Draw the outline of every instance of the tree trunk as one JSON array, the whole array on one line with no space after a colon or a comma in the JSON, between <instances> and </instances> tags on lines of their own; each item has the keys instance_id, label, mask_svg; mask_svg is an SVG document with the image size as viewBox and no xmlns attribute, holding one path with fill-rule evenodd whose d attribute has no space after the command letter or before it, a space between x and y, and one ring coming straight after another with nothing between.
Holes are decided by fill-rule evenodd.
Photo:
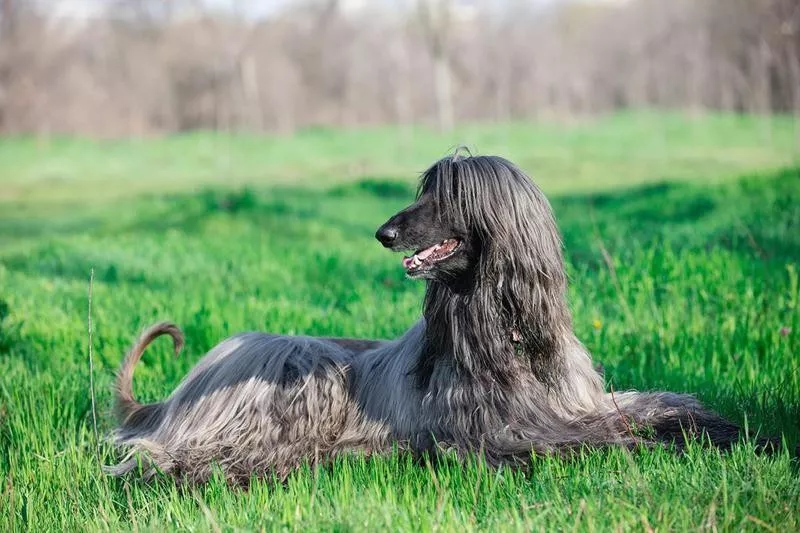
<instances>
[{"instance_id":1,"label":"tree trunk","mask_svg":"<svg viewBox=\"0 0 800 533\"><path fill-rule=\"evenodd\" d=\"M445 131L451 130L454 124L454 117L452 87L452 72L446 58L441 55L434 58L434 76L438 123L440 130Z\"/></svg>"}]
</instances>

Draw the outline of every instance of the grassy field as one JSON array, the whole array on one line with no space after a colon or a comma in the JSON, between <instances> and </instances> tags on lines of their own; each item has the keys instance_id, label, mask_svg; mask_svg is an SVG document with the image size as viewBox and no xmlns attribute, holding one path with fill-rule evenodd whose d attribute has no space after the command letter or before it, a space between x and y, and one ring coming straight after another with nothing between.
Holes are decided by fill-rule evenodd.
<instances>
[{"instance_id":1,"label":"grassy field","mask_svg":"<svg viewBox=\"0 0 800 533\"><path fill-rule=\"evenodd\" d=\"M0 530L163 530L167 527L197 530L457 530L483 528L502 530L800 530L800 469L792 454L800 439L800 155L796 127L790 119L711 116L690 119L677 115L636 113L565 125L521 124L470 126L444 136L421 128L342 132L311 130L284 139L206 134L132 141L0 139ZM764 434L783 434L790 452L759 458L747 444L727 454L693 448L683 457L664 452L589 452L573 462L537 458L529 472L488 470L478 460L425 469L400 456L368 462L356 456L323 469L299 471L284 484L255 482L249 491L231 490L219 481L197 488L181 488L164 479L151 484L107 478L99 470L91 419L86 325L88 276L94 267L94 358L100 433L112 428L110 385L120 359L140 329L159 319L174 319L187 333L187 350L175 360L163 341L152 347L136 370L137 396L150 401L165 397L200 356L225 336L244 330L389 338L399 334L419 317L423 284L405 280L397 256L384 251L372 236L377 225L412 199L416 174L460 142L519 162L550 195L564 235L571 281L570 298L577 333L602 364L614 388L661 389L693 392L718 411ZM114 462L112 449L101 446L101 461Z\"/></svg>"}]
</instances>

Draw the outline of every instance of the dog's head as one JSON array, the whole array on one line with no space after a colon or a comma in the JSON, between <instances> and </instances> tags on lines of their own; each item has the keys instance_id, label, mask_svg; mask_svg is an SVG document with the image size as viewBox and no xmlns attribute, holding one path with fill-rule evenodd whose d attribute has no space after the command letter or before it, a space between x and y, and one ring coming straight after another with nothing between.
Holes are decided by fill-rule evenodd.
<instances>
[{"instance_id":1,"label":"dog's head","mask_svg":"<svg viewBox=\"0 0 800 533\"><path fill-rule=\"evenodd\" d=\"M468 283L477 276L502 284L505 278L531 275L530 269L535 269L546 276L550 272L563 270L560 238L548 202L541 192L520 169L505 159L493 156L460 157L456 155L439 160L422 175L416 201L392 217L377 230L376 237L384 246L394 251L409 251L414 252L402 260L408 277L440 281L451 285Z\"/></svg>"},{"instance_id":2,"label":"dog's head","mask_svg":"<svg viewBox=\"0 0 800 533\"><path fill-rule=\"evenodd\" d=\"M463 277L473 270L479 255L479 244L460 209L452 209L452 201L458 194L454 189L446 198L442 195L444 184L444 173L452 170L453 166L442 160L435 164L423 174L415 202L393 216L377 230L376 237L385 247L397 252L410 252L401 262L409 278L433 279L452 281ZM458 186L451 175L448 185Z\"/></svg>"}]
</instances>

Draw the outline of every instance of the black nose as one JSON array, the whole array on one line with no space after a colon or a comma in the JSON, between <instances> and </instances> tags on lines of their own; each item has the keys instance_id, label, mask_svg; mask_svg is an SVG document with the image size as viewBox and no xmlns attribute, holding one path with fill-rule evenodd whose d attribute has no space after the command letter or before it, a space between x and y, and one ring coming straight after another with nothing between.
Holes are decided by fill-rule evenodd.
<instances>
[{"instance_id":1,"label":"black nose","mask_svg":"<svg viewBox=\"0 0 800 533\"><path fill-rule=\"evenodd\" d=\"M378 240L386 247L390 247L394 243L398 236L398 230L392 227L384 227L386 226L379 228L375 235L377 240Z\"/></svg>"}]
</instances>

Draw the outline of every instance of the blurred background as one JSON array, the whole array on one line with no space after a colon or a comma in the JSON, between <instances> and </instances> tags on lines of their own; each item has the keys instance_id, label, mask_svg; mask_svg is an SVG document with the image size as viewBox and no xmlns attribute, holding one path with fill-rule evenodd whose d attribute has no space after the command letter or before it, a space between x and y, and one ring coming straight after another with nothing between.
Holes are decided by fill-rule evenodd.
<instances>
[{"instance_id":1,"label":"blurred background","mask_svg":"<svg viewBox=\"0 0 800 533\"><path fill-rule=\"evenodd\" d=\"M709 110L763 114L800 112L800 4L795 0L592 0L581 1L509 0L0 0L0 132L7 134L66 134L105 138L160 135L193 130L218 130L290 133L309 126L354 127L388 124L429 124L445 131L464 121L567 120L628 108L668 108L700 113Z\"/></svg>"}]
</instances>

